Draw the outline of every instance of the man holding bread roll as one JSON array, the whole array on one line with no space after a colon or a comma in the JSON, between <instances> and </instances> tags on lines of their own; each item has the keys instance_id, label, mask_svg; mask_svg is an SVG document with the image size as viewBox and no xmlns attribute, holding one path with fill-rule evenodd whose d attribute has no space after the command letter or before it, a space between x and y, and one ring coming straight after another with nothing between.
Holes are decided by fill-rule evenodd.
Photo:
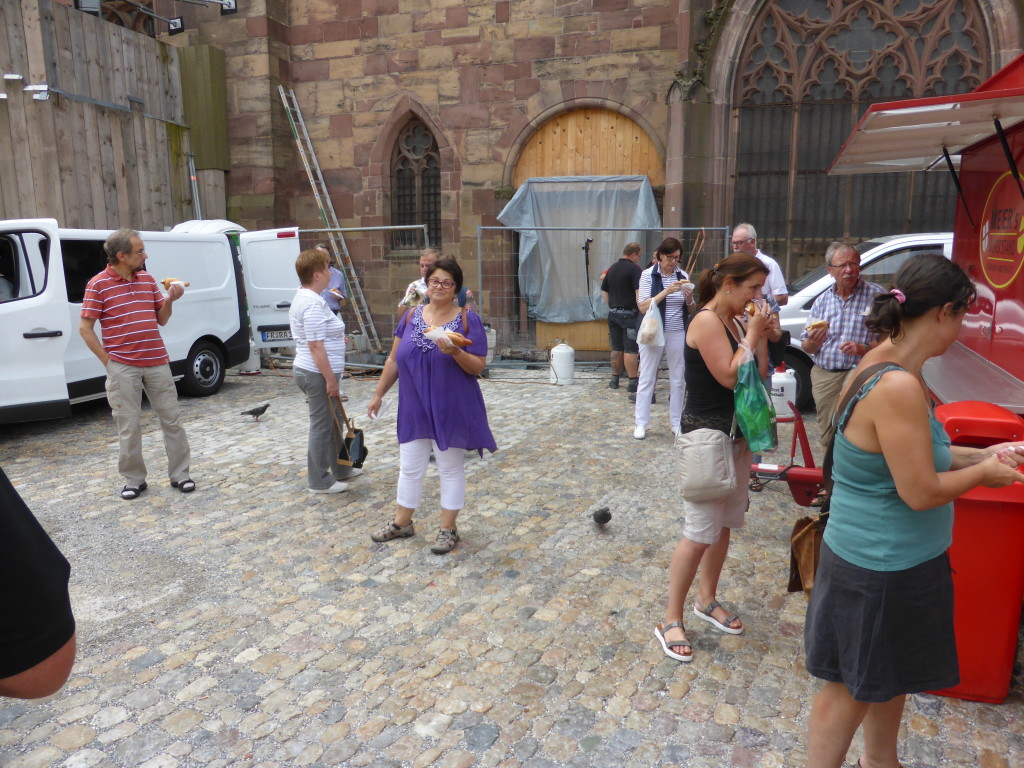
<instances>
[{"instance_id":1,"label":"man holding bread roll","mask_svg":"<svg viewBox=\"0 0 1024 768\"><path fill-rule=\"evenodd\" d=\"M171 317L173 304L184 294L186 282L182 279L167 277L166 298L161 292L155 279L145 269L146 255L143 242L135 229L120 229L109 236L103 245L108 261L107 267L89 281L85 289L80 319L80 335L105 368L107 398L117 425L119 442L119 471L126 481L120 495L123 500L135 499L147 489L147 470L143 458L140 420L143 389L160 423L168 458L170 486L186 494L196 489L190 476L190 448L185 431L180 422L177 395L169 364L169 358L159 330ZM102 332L102 342L94 329L98 319Z\"/></svg>"},{"instance_id":2,"label":"man holding bread roll","mask_svg":"<svg viewBox=\"0 0 1024 768\"><path fill-rule=\"evenodd\" d=\"M811 308L809 321L800 337L803 349L811 356L815 364L811 371L812 391L817 409L821 445L827 445L831 437L833 412L847 376L867 351L877 343L876 337L865 327L864 320L870 311L875 295L885 292L882 287L864 280L860 277L860 255L852 245L834 242L826 250L825 260L829 273L835 280L835 285L818 296Z\"/></svg>"}]
</instances>

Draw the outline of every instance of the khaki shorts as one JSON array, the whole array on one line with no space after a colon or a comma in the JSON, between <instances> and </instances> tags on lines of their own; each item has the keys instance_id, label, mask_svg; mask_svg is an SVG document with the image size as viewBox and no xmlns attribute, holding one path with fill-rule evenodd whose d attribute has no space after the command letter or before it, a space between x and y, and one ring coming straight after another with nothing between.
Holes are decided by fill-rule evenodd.
<instances>
[{"instance_id":1,"label":"khaki shorts","mask_svg":"<svg viewBox=\"0 0 1024 768\"><path fill-rule=\"evenodd\" d=\"M736 529L742 527L745 521L745 514L749 504L749 491L747 479L753 455L743 438L733 443L733 454L738 481L736 489L725 497L703 502L690 502L683 499L684 519L683 536L692 541L703 544L714 544L719 538L722 528Z\"/></svg>"}]
</instances>

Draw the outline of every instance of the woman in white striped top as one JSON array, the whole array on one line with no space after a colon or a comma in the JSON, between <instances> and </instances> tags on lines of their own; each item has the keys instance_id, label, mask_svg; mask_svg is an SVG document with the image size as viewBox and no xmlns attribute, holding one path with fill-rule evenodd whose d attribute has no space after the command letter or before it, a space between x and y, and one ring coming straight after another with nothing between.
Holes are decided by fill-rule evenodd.
<instances>
[{"instance_id":1,"label":"woman in white striped top","mask_svg":"<svg viewBox=\"0 0 1024 768\"><path fill-rule=\"evenodd\" d=\"M332 399L339 396L339 382L345 366L345 327L343 321L331 311L320 294L328 287L330 279L327 254L316 249L300 252L295 268L302 285L293 298L289 312L290 327L296 346L293 374L296 385L307 396L310 418L310 427L307 449L307 475L309 491L313 493L336 493L349 489L344 479L362 474L362 470L336 464L341 437L334 413Z\"/></svg>"}]
</instances>

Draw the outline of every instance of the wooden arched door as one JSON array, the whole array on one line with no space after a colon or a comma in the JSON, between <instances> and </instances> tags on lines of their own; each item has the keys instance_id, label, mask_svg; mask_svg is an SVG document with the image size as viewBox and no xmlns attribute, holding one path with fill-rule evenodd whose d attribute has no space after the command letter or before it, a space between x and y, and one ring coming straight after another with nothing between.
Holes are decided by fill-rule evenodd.
<instances>
[{"instance_id":1,"label":"wooden arched door","mask_svg":"<svg viewBox=\"0 0 1024 768\"><path fill-rule=\"evenodd\" d=\"M519 158L514 175L514 185L518 188L527 178L540 177L605 175L647 175L653 187L664 185L664 163L657 148L643 129L627 116L606 109L594 108L582 108L559 114L544 123L528 141Z\"/></svg>"},{"instance_id":2,"label":"wooden arched door","mask_svg":"<svg viewBox=\"0 0 1024 768\"><path fill-rule=\"evenodd\" d=\"M527 142L518 160L513 178L514 186L519 187L530 177L631 175L647 175L653 187L664 186L664 162L657 147L642 127L625 115L602 108L581 108L559 114L545 122ZM549 346L555 339L563 339L576 350L609 351L607 323L603 320L573 323L536 322L536 345L542 348Z\"/></svg>"}]
</instances>

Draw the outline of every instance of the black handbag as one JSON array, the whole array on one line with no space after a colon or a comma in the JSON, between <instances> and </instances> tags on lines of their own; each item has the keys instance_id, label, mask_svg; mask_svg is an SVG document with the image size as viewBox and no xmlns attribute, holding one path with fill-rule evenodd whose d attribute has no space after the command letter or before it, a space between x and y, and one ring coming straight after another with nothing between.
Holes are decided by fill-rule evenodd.
<instances>
[{"instance_id":1,"label":"black handbag","mask_svg":"<svg viewBox=\"0 0 1024 768\"><path fill-rule=\"evenodd\" d=\"M331 409L337 428L335 432L336 439L340 438L338 446L338 457L336 461L339 465L349 466L357 469L362 467L368 454L363 430L355 428L354 421L347 417L340 397L334 396L331 401L341 413L340 422L333 406ZM342 428L342 422L347 427L343 432Z\"/></svg>"}]
</instances>

